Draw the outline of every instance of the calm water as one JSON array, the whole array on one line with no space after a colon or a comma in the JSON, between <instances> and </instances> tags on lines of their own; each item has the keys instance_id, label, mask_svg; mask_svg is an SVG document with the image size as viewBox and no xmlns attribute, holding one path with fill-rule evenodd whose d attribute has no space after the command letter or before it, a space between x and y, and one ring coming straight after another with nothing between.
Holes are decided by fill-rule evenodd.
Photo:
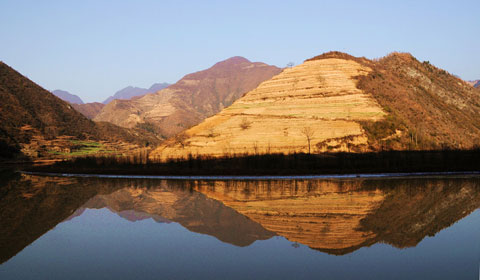
<instances>
[{"instance_id":1,"label":"calm water","mask_svg":"<svg viewBox=\"0 0 480 280\"><path fill-rule=\"evenodd\" d=\"M4 174L0 183L0 279L478 279L480 252L480 178L475 176L426 178L372 178L265 180L173 180L53 177L15 174Z\"/></svg>"}]
</instances>

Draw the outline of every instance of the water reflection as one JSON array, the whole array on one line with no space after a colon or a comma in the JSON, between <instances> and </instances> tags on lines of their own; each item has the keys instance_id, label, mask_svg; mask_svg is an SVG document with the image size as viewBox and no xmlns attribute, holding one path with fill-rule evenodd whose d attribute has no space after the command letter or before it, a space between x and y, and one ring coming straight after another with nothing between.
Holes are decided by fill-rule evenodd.
<instances>
[{"instance_id":1,"label":"water reflection","mask_svg":"<svg viewBox=\"0 0 480 280\"><path fill-rule=\"evenodd\" d=\"M238 246L247 246L257 240L263 240L271 238L274 234L251 220L219 202L183 186L169 184L165 181L156 182L156 186L143 186L147 182L137 181L135 186L126 187L107 194L98 195L88 201L80 210L87 208L95 209L106 208L116 213L123 218L132 221L150 218L158 222L176 222L193 232L211 235L222 241Z\"/></svg>"},{"instance_id":2,"label":"water reflection","mask_svg":"<svg viewBox=\"0 0 480 280\"><path fill-rule=\"evenodd\" d=\"M429 179L404 179L336 180L272 181L184 182L200 192L219 201L257 222L267 229L290 240L324 252L340 255L352 252L361 247L368 246L378 242L384 242L399 248L416 246L425 236L431 236L480 207L480 182L478 178L441 178Z\"/></svg>"},{"instance_id":3,"label":"water reflection","mask_svg":"<svg viewBox=\"0 0 480 280\"><path fill-rule=\"evenodd\" d=\"M28 245L63 221L69 221L82 214L85 209L107 208L126 220L135 221L150 218L160 223L176 222L191 231L216 237L220 241L239 246L247 246L258 240L266 240L276 235L283 236L295 244L299 243L330 254L343 255L378 242L384 242L400 248L415 246L425 237L434 235L480 207L480 178L445 178L316 180L222 181L199 181L130 179L72 178L33 176L22 174L6 174L0 184L0 264L10 259Z\"/></svg>"}]
</instances>

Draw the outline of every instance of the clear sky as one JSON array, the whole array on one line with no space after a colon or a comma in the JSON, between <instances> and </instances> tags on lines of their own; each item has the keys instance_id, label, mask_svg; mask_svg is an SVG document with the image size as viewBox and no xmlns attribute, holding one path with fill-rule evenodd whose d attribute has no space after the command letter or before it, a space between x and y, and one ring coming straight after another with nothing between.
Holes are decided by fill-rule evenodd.
<instances>
[{"instance_id":1,"label":"clear sky","mask_svg":"<svg viewBox=\"0 0 480 280\"><path fill-rule=\"evenodd\" d=\"M86 102L101 101L127 85L147 87L156 82L175 82L186 74L208 68L217 62L233 56L243 56L252 61L260 61L283 67L291 61L297 64L310 57L332 50L347 52L353 55L374 58L383 56L393 51L408 51L421 60L425 60L467 80L480 79L480 1L420 1L367 1L300 1L248 1L182 1L116 0L48 1L0 0L0 59L48 90L62 89L78 95Z\"/></svg>"}]
</instances>

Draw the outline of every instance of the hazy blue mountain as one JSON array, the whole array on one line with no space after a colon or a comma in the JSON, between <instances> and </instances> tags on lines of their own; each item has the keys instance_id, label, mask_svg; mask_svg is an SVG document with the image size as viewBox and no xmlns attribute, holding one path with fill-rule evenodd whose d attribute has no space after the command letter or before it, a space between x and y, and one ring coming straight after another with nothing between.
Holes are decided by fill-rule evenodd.
<instances>
[{"instance_id":1,"label":"hazy blue mountain","mask_svg":"<svg viewBox=\"0 0 480 280\"><path fill-rule=\"evenodd\" d=\"M115 99L130 99L136 96L139 96L144 95L150 93L154 93L160 90L169 86L171 84L165 83L154 83L149 89L129 86L116 92L113 96L108 97L104 102L103 100L103 104L107 104Z\"/></svg>"},{"instance_id":2,"label":"hazy blue mountain","mask_svg":"<svg viewBox=\"0 0 480 280\"><path fill-rule=\"evenodd\" d=\"M156 83L152 85L148 90L149 93L153 93L165 88L169 86L171 84L165 83Z\"/></svg>"},{"instance_id":3,"label":"hazy blue mountain","mask_svg":"<svg viewBox=\"0 0 480 280\"><path fill-rule=\"evenodd\" d=\"M57 90L59 89L52 91L53 94L61 99L70 103L77 104L84 104L84 103L80 97L63 90Z\"/></svg>"}]
</instances>

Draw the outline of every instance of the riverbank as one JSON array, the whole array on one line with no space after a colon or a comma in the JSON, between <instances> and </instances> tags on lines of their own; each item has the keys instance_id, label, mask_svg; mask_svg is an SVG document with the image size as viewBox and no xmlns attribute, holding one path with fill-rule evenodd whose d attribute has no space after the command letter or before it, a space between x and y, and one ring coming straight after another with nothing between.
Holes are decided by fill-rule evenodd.
<instances>
[{"instance_id":1,"label":"riverbank","mask_svg":"<svg viewBox=\"0 0 480 280\"><path fill-rule=\"evenodd\" d=\"M338 174L414 173L423 172L473 172L480 171L480 150L407 151L392 151L372 153L336 153L314 154L299 154L235 155L218 158L197 157L191 156L185 159L174 159L161 162L152 162L147 159L137 158L101 157L83 157L41 166L27 166L21 169L28 172L83 174L137 175L192 176L204 175L209 176L284 176Z\"/></svg>"}]
</instances>

